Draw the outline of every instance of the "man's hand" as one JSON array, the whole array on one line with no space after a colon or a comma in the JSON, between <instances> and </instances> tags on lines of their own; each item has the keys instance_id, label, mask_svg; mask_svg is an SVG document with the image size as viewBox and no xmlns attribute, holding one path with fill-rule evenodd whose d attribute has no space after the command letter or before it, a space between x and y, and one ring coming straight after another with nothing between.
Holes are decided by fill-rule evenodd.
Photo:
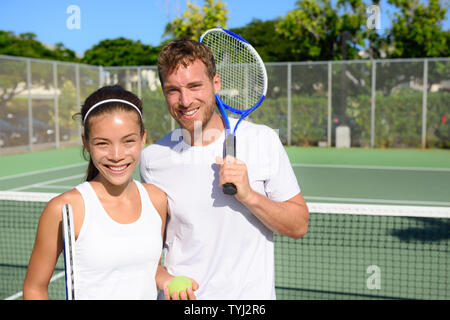
<instances>
[{"instance_id":1,"label":"man's hand","mask_svg":"<svg viewBox=\"0 0 450 320\"><path fill-rule=\"evenodd\" d=\"M266 196L255 191L251 188L248 176L247 167L245 163L231 156L226 156L225 160L216 156L216 162L219 169L219 185L222 186L227 182L235 184L238 192L233 196L244 205L269 229L276 233L298 239L306 233L308 228L309 212L305 201L301 193L299 193L291 198L284 201L275 201L270 199Z\"/></svg>"},{"instance_id":2,"label":"man's hand","mask_svg":"<svg viewBox=\"0 0 450 320\"><path fill-rule=\"evenodd\" d=\"M220 157L216 157L216 163L219 169L219 184L221 187L226 183L233 183L237 189L237 193L234 195L237 200L244 203L253 195L253 191L250 185L248 176L247 167L245 163L231 156L227 155L224 159Z\"/></svg>"}]
</instances>

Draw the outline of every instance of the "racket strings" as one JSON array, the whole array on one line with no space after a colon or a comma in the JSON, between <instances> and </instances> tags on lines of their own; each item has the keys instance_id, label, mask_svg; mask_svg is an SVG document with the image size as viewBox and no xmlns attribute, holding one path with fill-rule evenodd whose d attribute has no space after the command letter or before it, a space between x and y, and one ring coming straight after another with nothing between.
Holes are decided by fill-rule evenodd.
<instances>
[{"instance_id":1,"label":"racket strings","mask_svg":"<svg viewBox=\"0 0 450 320\"><path fill-rule=\"evenodd\" d=\"M203 41L211 50L215 58L217 72L221 78L221 89L219 93L220 98L230 107L240 110L245 110L249 109L258 103L264 93L264 86L265 82L264 71L264 67L255 55L253 51L243 42L223 32L212 32L204 37Z\"/></svg>"}]
</instances>

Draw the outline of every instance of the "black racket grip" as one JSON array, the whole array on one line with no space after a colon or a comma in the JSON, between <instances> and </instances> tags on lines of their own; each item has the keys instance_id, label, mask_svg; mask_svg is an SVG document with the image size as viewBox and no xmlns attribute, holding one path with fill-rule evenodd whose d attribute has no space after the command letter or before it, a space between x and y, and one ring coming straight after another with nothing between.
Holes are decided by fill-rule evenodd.
<instances>
[{"instance_id":1,"label":"black racket grip","mask_svg":"<svg viewBox=\"0 0 450 320\"><path fill-rule=\"evenodd\" d=\"M235 185L232 183L225 183L223 186L223 193L229 195L233 195L237 193L237 189Z\"/></svg>"},{"instance_id":2,"label":"black racket grip","mask_svg":"<svg viewBox=\"0 0 450 320\"><path fill-rule=\"evenodd\" d=\"M225 156L228 155L235 157L235 153L236 139L235 135L227 133L225 137ZM232 183L224 183L223 188L223 193L229 195L233 195L237 193L237 189L235 185Z\"/></svg>"}]
</instances>

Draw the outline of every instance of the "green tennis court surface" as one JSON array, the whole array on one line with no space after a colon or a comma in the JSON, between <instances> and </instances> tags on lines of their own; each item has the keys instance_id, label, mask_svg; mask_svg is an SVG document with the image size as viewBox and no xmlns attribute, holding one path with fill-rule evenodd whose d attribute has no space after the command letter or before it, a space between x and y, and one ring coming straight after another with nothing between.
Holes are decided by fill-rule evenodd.
<instances>
[{"instance_id":1,"label":"green tennis court surface","mask_svg":"<svg viewBox=\"0 0 450 320\"><path fill-rule=\"evenodd\" d=\"M449 218L433 216L433 212L412 216L397 215L394 211L397 205L433 208L450 208L450 151L440 150L406 150L299 148L288 147L287 150L307 203L359 204L363 210L377 204L375 212L358 214L334 213L311 213L308 234L298 241L279 236L275 237L275 266L277 299L403 299L450 299L450 293L450 247ZM0 157L0 190L28 192L62 193L83 181L86 165L79 148L69 148ZM11 298L20 298L20 292L32 247L38 219L45 202L33 202L18 209L23 202L1 200L0 213L0 299ZM53 298L64 298L63 264L59 259L50 291ZM140 177L137 171L134 178Z\"/></svg>"}]
</instances>

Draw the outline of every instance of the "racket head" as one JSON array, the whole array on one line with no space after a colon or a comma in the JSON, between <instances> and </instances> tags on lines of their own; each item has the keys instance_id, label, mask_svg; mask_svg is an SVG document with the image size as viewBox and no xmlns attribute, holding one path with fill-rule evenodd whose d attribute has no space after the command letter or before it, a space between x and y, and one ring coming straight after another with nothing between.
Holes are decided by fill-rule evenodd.
<instances>
[{"instance_id":1,"label":"racket head","mask_svg":"<svg viewBox=\"0 0 450 320\"><path fill-rule=\"evenodd\" d=\"M244 39L238 35L230 31L223 28L213 28L202 34L199 41L209 47L213 54L216 66L216 71L219 75L221 79L221 89L217 95L227 110L244 116L260 106L266 95L268 82L266 69L264 63L255 49Z\"/></svg>"},{"instance_id":2,"label":"racket head","mask_svg":"<svg viewBox=\"0 0 450 320\"><path fill-rule=\"evenodd\" d=\"M72 208L70 204L64 204L62 207L62 230L63 248L65 271L66 295L66 300L75 300L75 246L75 237L74 224L73 213Z\"/></svg>"}]
</instances>

